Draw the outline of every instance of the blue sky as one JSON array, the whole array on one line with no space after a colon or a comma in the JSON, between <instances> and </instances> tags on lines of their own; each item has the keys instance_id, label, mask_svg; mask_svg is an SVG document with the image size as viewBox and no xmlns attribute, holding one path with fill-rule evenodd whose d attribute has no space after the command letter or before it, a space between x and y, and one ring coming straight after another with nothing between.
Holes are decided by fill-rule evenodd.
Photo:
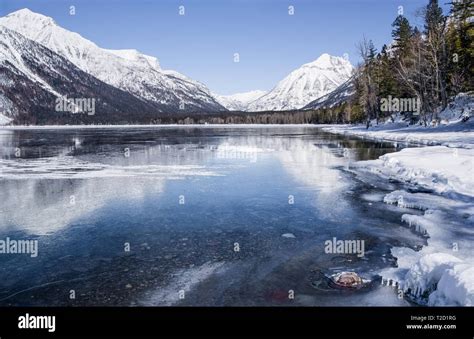
<instances>
[{"instance_id":1,"label":"blue sky","mask_svg":"<svg viewBox=\"0 0 474 339\"><path fill-rule=\"evenodd\" d=\"M25 7L37 12L53 17L58 24L69 30L75 31L104 48L117 49L135 49L158 58L163 68L176 70L207 85L213 91L220 94L230 94L258 89L269 90L289 72L305 63L313 61L321 54L326 52L336 56L348 53L350 61L355 65L358 61L355 45L364 35L373 40L377 48L391 41L391 24L396 16L399 6L403 6L405 14L412 22L421 21L415 17L417 10L426 4L428 0L159 0L110 0L106 1L86 0L0 0L0 16ZM76 6L76 16L69 15L69 5ZM240 62L234 63L234 53L240 53ZM179 8L182 4L185 9L185 16L179 15ZM294 6L294 16L288 13L288 6Z\"/></svg>"}]
</instances>

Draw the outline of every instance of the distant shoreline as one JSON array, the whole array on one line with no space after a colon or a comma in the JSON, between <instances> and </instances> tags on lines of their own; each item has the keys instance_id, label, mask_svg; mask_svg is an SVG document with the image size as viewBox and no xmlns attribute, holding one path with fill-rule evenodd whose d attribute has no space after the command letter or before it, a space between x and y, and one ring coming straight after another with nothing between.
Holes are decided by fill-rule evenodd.
<instances>
[{"instance_id":1,"label":"distant shoreline","mask_svg":"<svg viewBox=\"0 0 474 339\"><path fill-rule=\"evenodd\" d=\"M332 124L160 124L152 125L148 124L144 125L139 125L133 124L135 125L37 125L23 126L19 125L15 126L0 126L0 130L19 130L42 129L102 129L125 128L174 128L178 127L193 128L199 127L200 128L254 128L277 127L313 127L317 128L335 126Z\"/></svg>"}]
</instances>

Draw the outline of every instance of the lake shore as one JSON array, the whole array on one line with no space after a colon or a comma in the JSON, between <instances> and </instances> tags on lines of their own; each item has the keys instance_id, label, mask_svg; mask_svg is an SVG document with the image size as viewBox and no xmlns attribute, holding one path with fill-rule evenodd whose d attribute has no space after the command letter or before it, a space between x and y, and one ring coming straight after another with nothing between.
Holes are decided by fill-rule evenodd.
<instances>
[{"instance_id":1,"label":"lake shore","mask_svg":"<svg viewBox=\"0 0 474 339\"><path fill-rule=\"evenodd\" d=\"M351 169L369 183L374 174L389 181L403 183L407 188L387 194L384 198L384 203L396 205L401 208L423 211L423 215L408 213L402 215L401 222L427 238L428 245L419 251L395 246L391 252L397 259L398 267L384 270L381 276L396 283L408 298L419 304L435 306L456 305L474 306L474 252L472 232L474 225L474 131L471 123L456 123L436 128L427 128L397 124L387 124L367 129L363 126L336 126L324 127L323 130L340 135L355 136L365 139L392 142L396 145L401 144L422 145L426 147L407 148L395 153L383 155L378 160L362 161L354 164Z\"/></svg>"}]
</instances>

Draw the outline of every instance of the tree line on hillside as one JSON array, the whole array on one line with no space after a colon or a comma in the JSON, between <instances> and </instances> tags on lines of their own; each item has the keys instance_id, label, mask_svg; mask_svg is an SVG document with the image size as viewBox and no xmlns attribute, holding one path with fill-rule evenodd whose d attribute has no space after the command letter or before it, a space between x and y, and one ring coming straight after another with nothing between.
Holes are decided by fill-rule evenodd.
<instances>
[{"instance_id":1,"label":"tree line on hillside","mask_svg":"<svg viewBox=\"0 0 474 339\"><path fill-rule=\"evenodd\" d=\"M474 0L451 0L449 14L445 16L437 0L428 0L428 4L418 12L423 19L423 27L412 26L401 8L392 25L393 42L389 45L384 45L379 53L371 40L364 37L357 47L362 60L350 82L354 94L332 106L309 110L254 112L217 112L209 113L187 112L174 112L160 113L152 107L146 107L142 101L137 104L133 97L127 94L126 99L116 103L116 89L105 86L100 87L101 94L108 100L98 102L97 113L93 116L60 112L50 115L51 107L46 103L53 103L53 97L37 86L29 86L36 90L31 94L19 86L26 81L14 81L19 85L11 89L17 97L33 97L34 101L20 100L23 112L35 111L35 116L20 113L17 123L24 124L173 124L297 124L354 123L365 122L368 128L372 120L378 121L390 117L395 112L404 112L411 122L419 122L425 125L439 122L438 113L447 107L450 98L461 92L471 92L474 88ZM388 98L414 101L412 107L385 107ZM39 102L44 104L29 107ZM71 91L80 91L74 87ZM90 89L86 88L88 94Z\"/></svg>"},{"instance_id":2,"label":"tree line on hillside","mask_svg":"<svg viewBox=\"0 0 474 339\"><path fill-rule=\"evenodd\" d=\"M461 92L473 91L474 29L473 23L474 5L473 0L454 0L450 5L450 13L445 16L437 0L429 0L428 4L419 13L424 22L423 28L413 27L403 13L399 13L392 25L392 36L394 40L391 46L384 45L378 54L371 40L363 39L357 47L363 61L357 70L354 83L356 92L351 104L352 112L351 121L366 121L367 127L374 118L376 122L393 112L383 108L381 101L388 98L415 98L418 106L416 112L411 112L423 126L437 121L439 112L447 107L449 98Z\"/></svg>"},{"instance_id":3,"label":"tree line on hillside","mask_svg":"<svg viewBox=\"0 0 474 339\"><path fill-rule=\"evenodd\" d=\"M382 119L389 117L395 112L403 112L410 122L418 122L424 125L439 122L438 114L447 107L450 98L462 92L471 92L474 88L474 45L473 0L452 0L449 13L445 16L437 0L430 0L417 14L423 18L423 27L412 26L409 21L403 14L402 8L392 24L392 32L393 42L389 45L384 45L379 53L371 40L365 38L356 46L363 62L357 68L352 80L354 94L347 99L331 107L325 107L314 110L275 112L225 112L217 114L160 119L160 123L194 124L207 123L225 124L232 123L288 124L313 123L356 123L365 122L368 128L373 119L377 123ZM381 103L393 98L400 102L414 103L407 109L402 105L387 108Z\"/></svg>"},{"instance_id":4,"label":"tree line on hillside","mask_svg":"<svg viewBox=\"0 0 474 339\"><path fill-rule=\"evenodd\" d=\"M206 113L195 113L191 115L172 115L165 117L161 117L153 120L151 124L182 124L186 125L193 124L307 124L326 123L323 121L319 121L320 117L316 111L281 111L275 112L271 111L267 112L234 112Z\"/></svg>"}]
</instances>

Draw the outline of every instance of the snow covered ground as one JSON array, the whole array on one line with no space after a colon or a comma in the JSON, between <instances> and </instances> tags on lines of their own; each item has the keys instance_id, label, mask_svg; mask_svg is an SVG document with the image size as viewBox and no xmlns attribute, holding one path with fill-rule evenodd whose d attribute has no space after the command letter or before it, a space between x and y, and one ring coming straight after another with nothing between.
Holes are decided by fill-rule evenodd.
<instances>
[{"instance_id":1,"label":"snow covered ground","mask_svg":"<svg viewBox=\"0 0 474 339\"><path fill-rule=\"evenodd\" d=\"M421 236L427 238L427 245L420 250L397 247L392 249L393 256L397 258L397 267L387 269L381 272L382 277L397 282L406 297L417 303L434 306L454 305L459 306L474 306L474 121L462 122L460 117L472 113L472 106L464 102L463 109L453 106L440 115L446 118L444 125L429 128L405 126L398 122L373 127L368 130L361 126L332 126L324 128L332 133L349 134L372 139L437 146L406 148L398 152L384 155L376 160L356 162L351 169L367 178L367 174L375 174L390 181L403 183L404 190L397 190L386 195L383 199L385 203L413 210L413 213L402 214L401 221Z\"/></svg>"},{"instance_id":2,"label":"snow covered ground","mask_svg":"<svg viewBox=\"0 0 474 339\"><path fill-rule=\"evenodd\" d=\"M434 127L409 126L405 123L392 123L379 125L368 129L361 125L332 125L322 128L325 130L332 133L358 136L358 137L375 140L382 140L389 141L400 144L430 145L442 145L451 147L474 148L474 121L470 121L466 123L461 122Z\"/></svg>"},{"instance_id":3,"label":"snow covered ground","mask_svg":"<svg viewBox=\"0 0 474 339\"><path fill-rule=\"evenodd\" d=\"M400 220L416 233L427 238L427 245L418 251L407 248L392 248L392 255L397 258L398 267L384 270L381 274L384 279L391 279L399 284L406 296L417 303L431 305L455 305L474 306L474 149L459 149L440 146L407 148L395 153L386 154L377 160L359 162L353 165L353 169L357 172L375 173L389 180L403 182L408 189L394 191L384 196L384 202L404 208L414 209L413 213L404 213ZM422 210L423 214L418 213L414 210Z\"/></svg>"},{"instance_id":4,"label":"snow covered ground","mask_svg":"<svg viewBox=\"0 0 474 339\"><path fill-rule=\"evenodd\" d=\"M428 147L406 148L398 152L386 154L375 160L363 162L362 166L369 167L371 171L391 179L405 182L424 189L433 191L439 194L450 195L462 195L474 197L474 148L467 149L457 148L452 148L444 146L432 146Z\"/></svg>"},{"instance_id":5,"label":"snow covered ground","mask_svg":"<svg viewBox=\"0 0 474 339\"><path fill-rule=\"evenodd\" d=\"M472 199L463 201L424 193L411 193L404 191L396 191L387 195L384 200L387 203L392 203L402 207L424 210L424 215L417 215L408 213L402 215L402 221L415 232L427 237L428 245L417 251L407 248L393 248L392 253L397 259L398 267L386 269L381 273L384 278L399 282L400 287L409 298L421 304L434 305L455 305L474 306L474 204Z\"/></svg>"},{"instance_id":6,"label":"snow covered ground","mask_svg":"<svg viewBox=\"0 0 474 339\"><path fill-rule=\"evenodd\" d=\"M365 125L330 125L323 128L325 130L332 133L351 135L369 139L391 141L395 143L405 144L428 145L442 145L451 147L474 148L474 95L459 94L446 110L439 114L440 123L436 126L425 127L418 125L410 125L401 119L400 115L394 116L394 123L390 120L384 123L377 125L373 122L371 127L367 130ZM464 117L471 117L467 122L462 122Z\"/></svg>"}]
</instances>

